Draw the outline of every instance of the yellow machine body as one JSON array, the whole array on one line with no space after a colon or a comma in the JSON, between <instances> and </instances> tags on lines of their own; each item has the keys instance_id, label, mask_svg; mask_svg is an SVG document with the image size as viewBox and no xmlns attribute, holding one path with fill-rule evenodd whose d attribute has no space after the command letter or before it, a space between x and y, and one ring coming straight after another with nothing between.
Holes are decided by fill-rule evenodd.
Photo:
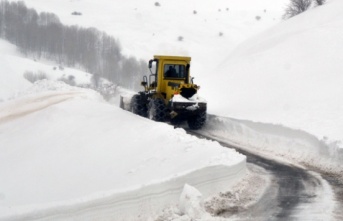
<instances>
[{"instance_id":1,"label":"yellow machine body","mask_svg":"<svg viewBox=\"0 0 343 221\"><path fill-rule=\"evenodd\" d=\"M183 121L187 121L190 129L200 129L204 124L206 120L206 114L207 104L205 100L201 99L197 96L197 92L200 86L193 84L193 80L190 75L190 67L191 57L176 56L169 56L155 55L153 59L149 61L149 67L151 74L143 77L142 86L144 86L144 91L140 92L132 97L130 107L132 112L141 116L149 118L156 121L169 121L173 124L176 125Z\"/></svg>"},{"instance_id":2,"label":"yellow machine body","mask_svg":"<svg viewBox=\"0 0 343 221\"><path fill-rule=\"evenodd\" d=\"M152 80L150 79L151 84L147 87L145 87L147 91L154 91L157 93L154 95L164 99L166 104L175 94L179 94L181 88L194 88L196 91L200 88L196 85L191 83L190 68L191 57L171 56L167 56L155 55L154 58L151 62L155 62L155 66L150 66L152 69ZM172 75L168 75L168 71L172 68L176 71Z\"/></svg>"}]
</instances>

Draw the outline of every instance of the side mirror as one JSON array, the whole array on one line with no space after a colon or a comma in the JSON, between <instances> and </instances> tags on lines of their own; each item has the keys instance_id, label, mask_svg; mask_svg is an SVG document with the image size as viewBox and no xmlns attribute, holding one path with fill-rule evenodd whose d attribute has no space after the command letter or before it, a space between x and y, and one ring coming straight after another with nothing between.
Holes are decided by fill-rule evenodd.
<instances>
[{"instance_id":1,"label":"side mirror","mask_svg":"<svg viewBox=\"0 0 343 221\"><path fill-rule=\"evenodd\" d=\"M146 87L147 83L146 81L142 81L141 84L143 87Z\"/></svg>"},{"instance_id":2,"label":"side mirror","mask_svg":"<svg viewBox=\"0 0 343 221\"><path fill-rule=\"evenodd\" d=\"M153 60L149 60L149 66L148 64L150 70L152 67Z\"/></svg>"}]
</instances>

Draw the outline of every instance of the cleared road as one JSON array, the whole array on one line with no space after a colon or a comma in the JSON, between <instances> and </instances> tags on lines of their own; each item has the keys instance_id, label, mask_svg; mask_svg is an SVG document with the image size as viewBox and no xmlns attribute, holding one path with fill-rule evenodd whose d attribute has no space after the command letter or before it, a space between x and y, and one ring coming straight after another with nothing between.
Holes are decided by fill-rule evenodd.
<instances>
[{"instance_id":1,"label":"cleared road","mask_svg":"<svg viewBox=\"0 0 343 221\"><path fill-rule=\"evenodd\" d=\"M222 211L219 215L223 217L229 217L235 220L312 220L343 220L342 211L343 207L341 207L343 199L343 184L339 176L316 171L316 172L287 163L265 158L234 146L218 141L222 146L235 149L239 152L247 156L248 168L259 167L263 168L271 178L270 184L266 189L262 196L257 203L247 207L243 206L238 207L234 210ZM216 140L210 137L205 137L196 133L189 131L190 134L203 138ZM253 173L258 173L258 170L254 170ZM260 176L266 176L262 172Z\"/></svg>"}]
</instances>

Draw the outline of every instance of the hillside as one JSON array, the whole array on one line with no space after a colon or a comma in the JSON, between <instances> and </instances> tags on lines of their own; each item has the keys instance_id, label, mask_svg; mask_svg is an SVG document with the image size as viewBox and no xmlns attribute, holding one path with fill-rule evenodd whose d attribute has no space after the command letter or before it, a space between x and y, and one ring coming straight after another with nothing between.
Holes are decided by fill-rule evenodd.
<instances>
[{"instance_id":1,"label":"hillside","mask_svg":"<svg viewBox=\"0 0 343 221\"><path fill-rule=\"evenodd\" d=\"M155 54L190 55L193 59L193 72L198 76L202 73L203 65L214 68L220 60L240 42L249 37L279 22L287 0L271 0L249 1L233 0L229 1L223 0L215 0L210 2L193 0L185 1L181 0L141 1L133 0L123 1L100 0L95 3L87 0L70 1L66 0L55 1L33 0L24 0L25 4L39 11L51 12L58 15L62 23L69 25L77 24L83 27L95 27L119 39L122 46L123 52L126 56L131 56L148 61ZM83 14L79 16L72 15L72 11ZM256 16L261 16L260 20L256 20ZM155 6L155 2L159 2L159 6Z\"/></svg>"},{"instance_id":2,"label":"hillside","mask_svg":"<svg viewBox=\"0 0 343 221\"><path fill-rule=\"evenodd\" d=\"M158 6L144 2L128 1L124 4L110 3L106 0L99 1L96 8L89 1L36 1L26 0L26 4L40 11L50 11L56 13L64 24L76 24L87 27L96 27L118 38L122 45L124 54L148 60L154 54L175 54L192 56L192 72L196 82L202 86L201 93L209 102L210 113L237 118L283 125L297 129L302 129L314 134L320 139L338 141L343 140L341 136L342 126L342 119L339 114L343 110L340 97L342 78L339 74L342 70L338 60L342 51L340 40L342 36L341 25L341 2L337 0L328 1L326 5L312 9L287 21L279 21L287 1L283 0L274 1L268 0L254 2L215 0L211 4L188 1L186 5L178 1L160 1ZM81 16L70 15L74 11L81 12ZM255 17L260 16L260 21ZM176 11L179 16L175 16Z\"/></svg>"},{"instance_id":3,"label":"hillside","mask_svg":"<svg viewBox=\"0 0 343 221\"><path fill-rule=\"evenodd\" d=\"M342 145L343 118L341 114L343 110L343 68L339 58L343 56L343 32L341 28L343 24L343 2L338 0L332 0L322 7L318 7L282 23L242 43L231 53L227 55L215 69L216 77L221 81L220 85L207 79L207 83L202 92L208 96L210 113L268 123L281 124L296 129L301 129L315 135L320 139L337 141L337 145ZM216 92L211 91L215 86Z\"/></svg>"},{"instance_id":4,"label":"hillside","mask_svg":"<svg viewBox=\"0 0 343 221\"><path fill-rule=\"evenodd\" d=\"M177 203L185 183L196 187L206 197L225 190L236 183L245 175L245 157L234 150L221 147L218 143L190 136L182 129L175 129L164 123L157 123L122 110L107 103L93 90L72 87L60 82L43 80L30 87L14 100L0 103L0 178L1 182L0 205L0 220L47 219L53 215L55 220L78 219L96 212L97 219L106 220L115 217L119 220L141 216L141 219L146 219L161 211L166 207ZM148 209L141 210L142 205ZM85 210L89 212L78 213Z\"/></svg>"},{"instance_id":5,"label":"hillside","mask_svg":"<svg viewBox=\"0 0 343 221\"><path fill-rule=\"evenodd\" d=\"M201 133L255 150L272 158L281 158L297 164L307 164L331 172L342 173L342 167L337 166L343 160L342 143L343 119L341 114L343 110L343 67L339 59L343 56L343 30L343 2L339 0L329 0L326 5L312 9L287 21L279 20L286 0L238 1L215 0L210 2L193 0L157 1L160 3L133 0L123 1L100 0L96 2L88 0L25 0L26 5L38 10L56 13L64 24L95 27L119 39L125 55L147 60L155 54L192 55L192 72L196 83L201 85L200 95L208 101L208 121ZM90 83L91 74L65 67L60 69L57 62L24 57L15 46L0 39L0 78L5 79L0 82L0 175L1 182L0 201L0 220L48 219L61 220L85 219L110 220L115 218L133 220L138 217L142 220L154 219L163 211L168 218L177 217L173 220L218 220L207 213L201 213L200 219L195 212L202 199L222 191L227 191L249 175L246 169L246 158L234 150L222 147L219 143L190 136L182 129L136 116L104 101L97 92L68 85L54 80L73 76L77 84ZM50 80L43 80L32 84L23 77L24 71L45 72ZM180 200L181 191L195 195L198 201L191 201L187 211L179 212L185 202ZM201 193L192 190L185 183L197 188ZM246 182L256 184L253 179Z\"/></svg>"}]
</instances>

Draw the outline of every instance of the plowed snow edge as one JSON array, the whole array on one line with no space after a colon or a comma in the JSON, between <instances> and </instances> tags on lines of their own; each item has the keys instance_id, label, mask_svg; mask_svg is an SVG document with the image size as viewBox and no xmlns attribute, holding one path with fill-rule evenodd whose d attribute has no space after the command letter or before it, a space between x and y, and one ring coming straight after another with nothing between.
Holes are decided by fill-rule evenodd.
<instances>
[{"instance_id":1,"label":"plowed snow edge","mask_svg":"<svg viewBox=\"0 0 343 221\"><path fill-rule=\"evenodd\" d=\"M183 187L186 183L195 187L202 193L204 198L210 197L215 193L224 192L228 191L239 180L245 176L245 161L230 167L221 165L208 167L179 176L175 178L135 189L131 191L97 194L97 198L89 197L73 201L63 202L47 205L43 208L32 211L30 208L26 208L27 212L25 212L25 208L17 208L22 212L11 214L2 214L1 221L38 220L46 221L51 220L100 220L104 221L109 220L120 220L124 221L139 220L147 220L161 212L163 209L173 205L177 205Z\"/></svg>"}]
</instances>

